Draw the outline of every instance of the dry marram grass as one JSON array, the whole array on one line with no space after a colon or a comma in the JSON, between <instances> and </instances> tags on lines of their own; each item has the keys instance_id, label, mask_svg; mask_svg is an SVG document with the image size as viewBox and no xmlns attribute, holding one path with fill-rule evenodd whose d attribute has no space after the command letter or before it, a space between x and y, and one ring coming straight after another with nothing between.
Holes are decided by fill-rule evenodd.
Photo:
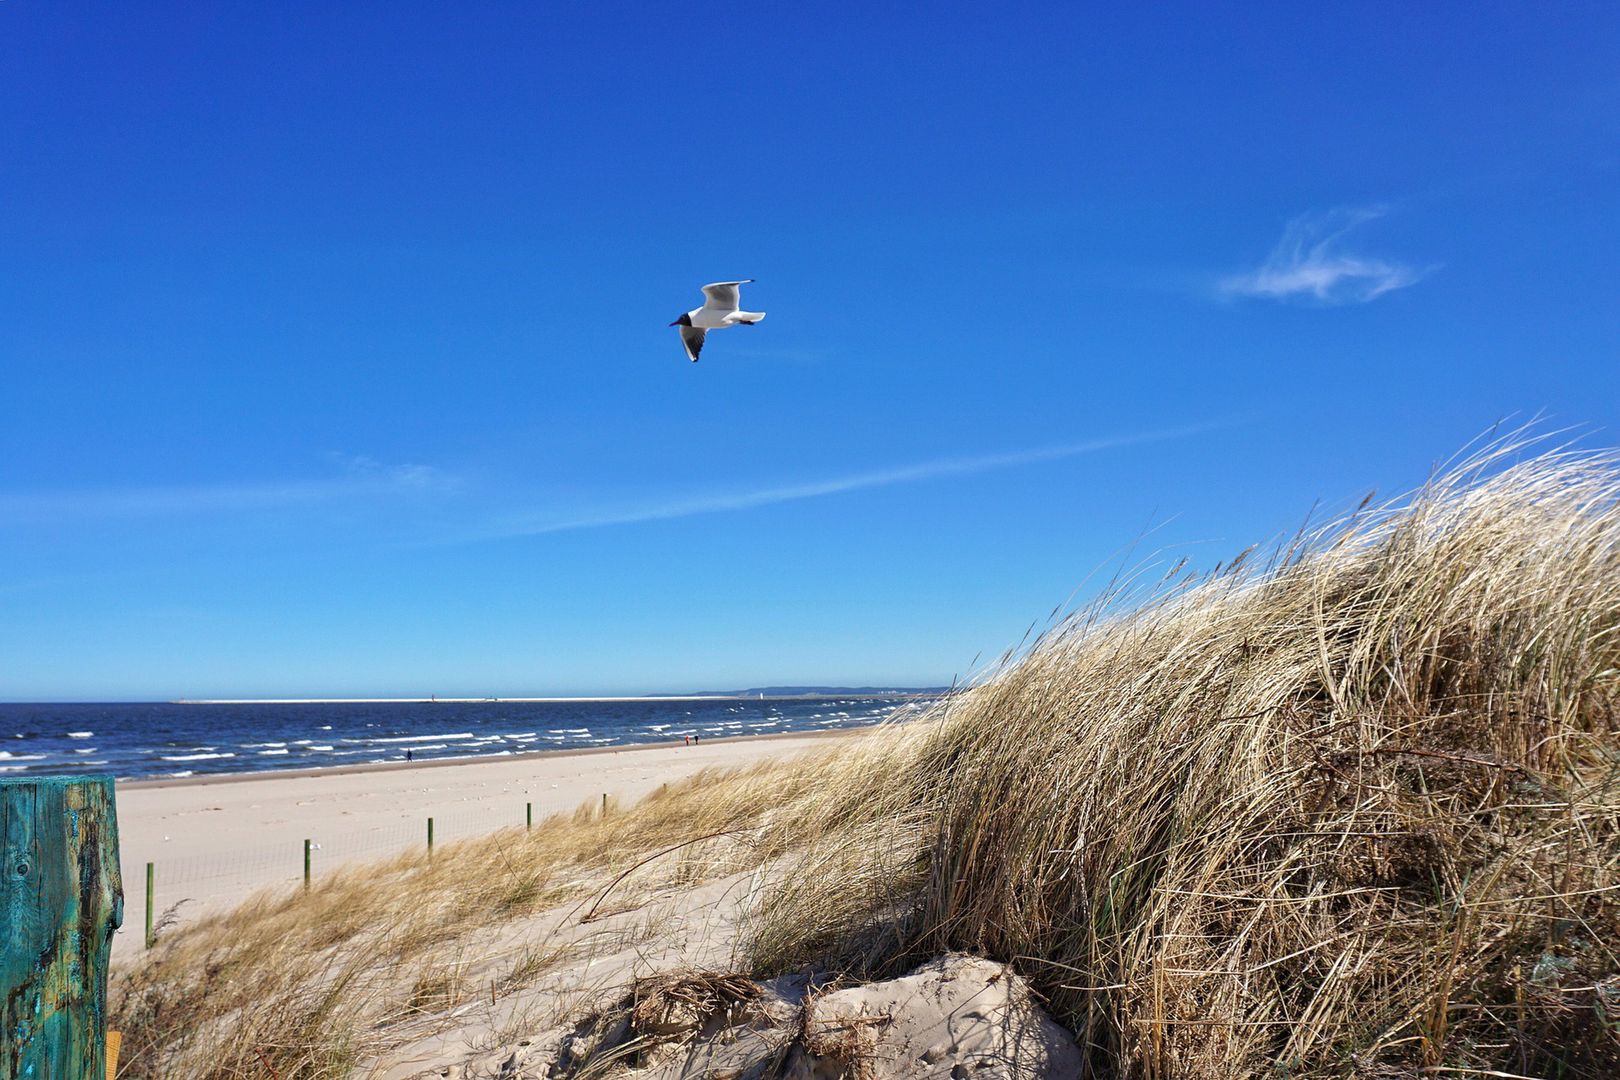
<instances>
[{"instance_id":1,"label":"dry marram grass","mask_svg":"<svg viewBox=\"0 0 1620 1080\"><path fill-rule=\"evenodd\" d=\"M310 896L267 897L186 933L117 981L129 1076L247 1076L266 1052L284 1077L342 1077L353 1062L384 1047L417 998L456 999L455 957L503 922L567 904L624 911L658 892L757 867L764 876L748 917L745 961L757 975L811 968L859 977L888 974L949 949L1012 962L1078 1036L1096 1075L1162 1078L1463 1073L1579 1077L1620 1076L1620 732L1620 466L1610 454L1555 453L1512 464L1515 445L1492 447L1399 505L1359 512L1283 547L1263 566L1244 559L1213 577L1167 583L1144 600L1118 589L922 720L878 729L819 755L683 784L624 812L501 837L323 882ZM529 955L519 982L534 979L549 961Z\"/></svg>"}]
</instances>

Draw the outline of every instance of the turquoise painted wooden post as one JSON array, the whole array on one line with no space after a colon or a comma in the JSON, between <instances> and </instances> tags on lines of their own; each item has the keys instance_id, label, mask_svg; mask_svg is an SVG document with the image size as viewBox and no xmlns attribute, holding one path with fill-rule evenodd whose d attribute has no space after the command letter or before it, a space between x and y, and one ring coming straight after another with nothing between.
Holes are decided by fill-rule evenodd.
<instances>
[{"instance_id":1,"label":"turquoise painted wooden post","mask_svg":"<svg viewBox=\"0 0 1620 1080\"><path fill-rule=\"evenodd\" d=\"M123 901L119 865L114 789L111 776L0 779L0 986L0 1080L102 1080L105 1074L105 1006L107 973L113 932L121 924Z\"/></svg>"}]
</instances>

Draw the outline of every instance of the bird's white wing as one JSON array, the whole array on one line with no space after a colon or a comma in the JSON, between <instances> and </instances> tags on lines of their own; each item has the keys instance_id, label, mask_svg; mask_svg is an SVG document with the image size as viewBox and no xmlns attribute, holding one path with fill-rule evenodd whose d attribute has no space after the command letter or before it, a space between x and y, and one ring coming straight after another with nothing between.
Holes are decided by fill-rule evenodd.
<instances>
[{"instance_id":1,"label":"bird's white wing","mask_svg":"<svg viewBox=\"0 0 1620 1080\"><path fill-rule=\"evenodd\" d=\"M686 326L679 326L681 339L686 352L691 361L696 362L704 344L706 333L705 329Z\"/></svg>"},{"instance_id":2,"label":"bird's white wing","mask_svg":"<svg viewBox=\"0 0 1620 1080\"><path fill-rule=\"evenodd\" d=\"M737 310L739 306L739 288L741 284L751 283L753 279L745 279L740 281L722 282L713 283L702 286L702 290L706 297L705 308L712 310L729 312Z\"/></svg>"}]
</instances>

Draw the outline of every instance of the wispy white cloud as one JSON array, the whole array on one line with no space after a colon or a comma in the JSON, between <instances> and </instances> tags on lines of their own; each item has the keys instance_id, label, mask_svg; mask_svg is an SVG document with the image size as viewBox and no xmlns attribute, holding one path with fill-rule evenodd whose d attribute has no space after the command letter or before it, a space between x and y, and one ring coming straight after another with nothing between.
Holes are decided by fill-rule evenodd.
<instances>
[{"instance_id":1,"label":"wispy white cloud","mask_svg":"<svg viewBox=\"0 0 1620 1080\"><path fill-rule=\"evenodd\" d=\"M382 489L415 490L438 490L457 486L459 481L446 471L434 466L421 464L386 464L368 456L331 452L327 456L345 475L351 483Z\"/></svg>"},{"instance_id":2,"label":"wispy white cloud","mask_svg":"<svg viewBox=\"0 0 1620 1080\"><path fill-rule=\"evenodd\" d=\"M461 479L429 465L389 465L367 457L332 454L333 474L322 478L275 483L149 486L45 492L0 492L0 528L63 522L303 511L340 506L374 505L380 499L401 507L409 504L430 515L421 522L430 534L449 524L440 514L448 496L460 508L445 540L450 543L536 535L662 521L827 497L859 491L1030 466L1123 447L1187 438L1231 425L1224 421L1007 452L946 458L791 483L720 492L683 493L591 508L548 506L519 513L490 513L491 490L468 489ZM466 526L469 518L482 517L483 525Z\"/></svg>"},{"instance_id":3,"label":"wispy white cloud","mask_svg":"<svg viewBox=\"0 0 1620 1080\"><path fill-rule=\"evenodd\" d=\"M237 484L163 485L57 491L0 492L0 527L74 520L245 512L444 490L456 486L455 478L432 466L412 464L387 465L365 456L328 454L336 469L335 474L309 480Z\"/></svg>"},{"instance_id":4,"label":"wispy white cloud","mask_svg":"<svg viewBox=\"0 0 1620 1080\"><path fill-rule=\"evenodd\" d=\"M1011 452L948 458L804 482L725 493L684 495L589 513L569 515L537 513L505 521L478 535L477 539L525 536L668 520L838 495L856 491L1000 470L1060 460L1115 448L1186 438L1228 426L1225 421Z\"/></svg>"},{"instance_id":5,"label":"wispy white cloud","mask_svg":"<svg viewBox=\"0 0 1620 1080\"><path fill-rule=\"evenodd\" d=\"M1339 208L1323 214L1304 215L1290 222L1279 242L1259 269L1224 279L1219 285L1222 295L1274 299L1307 298L1327 304L1365 303L1392 291L1412 285L1438 267L1414 267L1344 250L1343 238L1353 230L1386 214L1385 208L1375 207Z\"/></svg>"}]
</instances>

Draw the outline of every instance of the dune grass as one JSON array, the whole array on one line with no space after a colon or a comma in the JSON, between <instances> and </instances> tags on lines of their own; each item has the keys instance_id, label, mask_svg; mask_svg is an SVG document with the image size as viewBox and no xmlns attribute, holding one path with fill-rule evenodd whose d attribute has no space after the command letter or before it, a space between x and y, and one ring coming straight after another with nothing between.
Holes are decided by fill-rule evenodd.
<instances>
[{"instance_id":1,"label":"dune grass","mask_svg":"<svg viewBox=\"0 0 1620 1080\"><path fill-rule=\"evenodd\" d=\"M132 1076L260 1076L267 1057L282 1077L337 1077L386 1045L403 1017L457 1000L451 957L504 923L568 904L566 918L631 907L656 892L759 866L772 882L751 904L743 960L757 976L810 968L862 977L893 974L950 948L1012 962L1079 1038L1095 1075L1141 1077L1508 1075L1574 1077L1620 1076L1620 462L1611 454L1550 453L1515 463L1521 444L1491 446L1407 499L1354 514L1206 577L1117 586L982 681L913 723L880 729L792 762L697 778L632 808L469 844L327 880L308 896L268 897L181 934L113 988ZM530 955L515 989L550 962Z\"/></svg>"},{"instance_id":2,"label":"dune grass","mask_svg":"<svg viewBox=\"0 0 1620 1080\"><path fill-rule=\"evenodd\" d=\"M1148 1077L1298 1075L1459 1068L1538 1076L1620 1076L1620 751L1616 707L1620 676L1620 478L1613 455L1552 454L1504 469L1499 445L1396 506L1362 511L1283 548L1264 566L1239 565L1111 615L1110 599L1058 628L1019 662L951 706L890 795L894 818L920 822L914 849L875 836L851 845L817 840L828 858L766 902L754 956L766 969L815 964L883 974L952 947L1017 963L1089 1048L1098 1073Z\"/></svg>"},{"instance_id":3,"label":"dune grass","mask_svg":"<svg viewBox=\"0 0 1620 1080\"><path fill-rule=\"evenodd\" d=\"M317 877L311 890L268 888L235 908L173 929L135 964L114 971L110 986L111 1025L125 1032L119 1076L131 1078L218 1077L336 1078L349 1076L356 1065L422 1034L427 1026L453 1024L456 1007L489 996L492 981L500 998L519 993L560 965L656 936L657 927L631 920L595 936L579 932L646 909L658 897L768 864L790 851L837 810L840 799L825 797L829 776L847 777L859 771L835 756L813 755L802 762L698 773L628 808L588 800L575 813L436 848L431 857L419 850ZM882 755L871 755L869 787L880 780ZM819 810L807 818L783 811L812 802Z\"/></svg>"}]
</instances>

